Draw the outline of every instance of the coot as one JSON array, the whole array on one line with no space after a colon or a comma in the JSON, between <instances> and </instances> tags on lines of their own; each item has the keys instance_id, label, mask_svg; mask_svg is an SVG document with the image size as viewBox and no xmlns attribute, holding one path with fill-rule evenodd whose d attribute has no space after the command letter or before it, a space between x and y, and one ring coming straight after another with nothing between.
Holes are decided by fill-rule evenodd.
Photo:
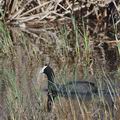
<instances>
[{"instance_id":1,"label":"coot","mask_svg":"<svg viewBox=\"0 0 120 120\"><path fill-rule=\"evenodd\" d=\"M89 100L91 100L94 96L98 95L98 90L96 86L93 82L82 80L74 80L61 85L54 82L55 75L52 68L48 65L44 66L40 72L41 73L43 73L47 75L48 81L48 87L47 92L48 90L48 96L47 107L48 111L51 111L52 107L53 100L59 95L60 96L67 98L69 97L75 99L77 97L82 100L84 101Z\"/></svg>"}]
</instances>

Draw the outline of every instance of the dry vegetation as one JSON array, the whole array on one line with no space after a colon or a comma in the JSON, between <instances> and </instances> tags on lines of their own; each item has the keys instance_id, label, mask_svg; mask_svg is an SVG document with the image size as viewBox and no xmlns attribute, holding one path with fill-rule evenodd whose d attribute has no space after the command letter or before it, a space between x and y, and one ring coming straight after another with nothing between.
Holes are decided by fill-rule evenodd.
<instances>
[{"instance_id":1,"label":"dry vegetation","mask_svg":"<svg viewBox=\"0 0 120 120\"><path fill-rule=\"evenodd\" d=\"M46 63L50 63L54 67L58 82L62 83L65 80L76 78L80 79L87 77L89 78L95 76L98 80L103 82L103 77L108 82L114 79L117 84L119 84L119 61L120 46L119 42L120 38L120 1L118 0L74 0L0 0L0 72L0 120L57 120L85 120L102 119L102 117L107 120L108 118L112 120L111 116L104 106L98 106L97 101L93 101L90 103L80 103L79 100L67 100L63 98L58 97L54 104L53 112L50 113L46 112L46 101L47 97L45 93L42 92L42 88L46 87L45 79L38 72L40 68ZM116 120L119 120L120 104L119 98L114 101L116 101ZM118 85L114 91L120 92Z\"/></svg>"}]
</instances>

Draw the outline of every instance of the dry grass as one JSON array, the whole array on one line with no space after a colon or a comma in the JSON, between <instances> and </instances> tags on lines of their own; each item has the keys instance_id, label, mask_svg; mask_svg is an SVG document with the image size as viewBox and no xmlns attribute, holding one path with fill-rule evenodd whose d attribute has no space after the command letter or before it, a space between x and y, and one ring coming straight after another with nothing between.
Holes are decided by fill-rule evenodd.
<instances>
[{"instance_id":1,"label":"dry grass","mask_svg":"<svg viewBox=\"0 0 120 120\"><path fill-rule=\"evenodd\" d=\"M76 0L73 1L69 0L0 0L0 57L1 57L0 62L1 69L0 72L2 80L0 80L0 102L0 113L4 113L6 120L9 118L11 120L35 120L39 119L50 120L75 120L79 119L84 120L101 119L103 113L104 119L108 117L112 120L112 118L109 114L108 110L104 106L104 99L102 105L102 106L98 107L97 100L91 102L85 103L81 103L78 99L74 100L62 98L57 98L54 103L53 110L51 113L47 113L46 106L47 95L41 91L46 86L47 82L45 78L38 74L39 69L46 63L50 63L55 69L56 77L59 83L63 83L69 79L80 79L85 77L89 77L94 74L96 75L98 80L98 85L103 80L102 75L105 77L105 82L107 82L107 87L111 89L113 93L115 92L119 93L119 89L115 89L115 91L112 89L111 85L109 77L104 73L107 71L94 70L94 65L100 68L102 63L99 59L99 52L93 51L95 42L104 41L110 45L114 48L117 45L119 49L118 33L119 35L119 20L115 21L113 18L114 24L109 23L107 27L106 23L109 21L103 21L106 17L110 18L111 14L106 14L106 10L111 0L101 1L88 1L87 3L84 1L79 2ZM105 32L108 28L112 29L113 33L117 36L112 40L107 36L106 38ZM117 97L115 105L117 106L116 115L119 119L120 106L119 99ZM120 12L119 5L120 4L113 1L115 8L115 14L119 16ZM96 63L92 62L94 58L98 59ZM119 77L115 73L117 82ZM97 37L95 37L94 33L97 33ZM117 62L114 63L118 68ZM92 9L88 9L91 5ZM112 49L110 48L109 47L108 51ZM91 55L95 53L95 56ZM3 107L1 103L4 103ZM119 70L118 73L119 76Z\"/></svg>"}]
</instances>

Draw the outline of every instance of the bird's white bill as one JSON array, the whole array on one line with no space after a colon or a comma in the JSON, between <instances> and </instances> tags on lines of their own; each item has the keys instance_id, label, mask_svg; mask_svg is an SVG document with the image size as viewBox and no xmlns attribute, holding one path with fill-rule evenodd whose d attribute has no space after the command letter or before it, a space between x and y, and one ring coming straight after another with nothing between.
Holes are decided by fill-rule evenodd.
<instances>
[{"instance_id":1,"label":"bird's white bill","mask_svg":"<svg viewBox=\"0 0 120 120\"><path fill-rule=\"evenodd\" d=\"M40 73L44 73L44 71L47 66L44 66L40 71Z\"/></svg>"}]
</instances>

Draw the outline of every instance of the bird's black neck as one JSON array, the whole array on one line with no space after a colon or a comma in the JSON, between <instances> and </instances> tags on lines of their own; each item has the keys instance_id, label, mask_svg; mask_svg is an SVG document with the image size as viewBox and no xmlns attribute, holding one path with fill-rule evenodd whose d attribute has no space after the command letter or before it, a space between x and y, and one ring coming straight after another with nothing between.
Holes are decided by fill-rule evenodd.
<instances>
[{"instance_id":1,"label":"bird's black neck","mask_svg":"<svg viewBox=\"0 0 120 120\"><path fill-rule=\"evenodd\" d=\"M55 76L53 71L49 71L51 72L46 73L48 80L48 90L51 91L56 88L53 87L55 87L54 82L54 78Z\"/></svg>"},{"instance_id":2,"label":"bird's black neck","mask_svg":"<svg viewBox=\"0 0 120 120\"><path fill-rule=\"evenodd\" d=\"M46 74L48 79L48 82L54 83L54 77L55 77L53 72L50 72Z\"/></svg>"}]
</instances>

